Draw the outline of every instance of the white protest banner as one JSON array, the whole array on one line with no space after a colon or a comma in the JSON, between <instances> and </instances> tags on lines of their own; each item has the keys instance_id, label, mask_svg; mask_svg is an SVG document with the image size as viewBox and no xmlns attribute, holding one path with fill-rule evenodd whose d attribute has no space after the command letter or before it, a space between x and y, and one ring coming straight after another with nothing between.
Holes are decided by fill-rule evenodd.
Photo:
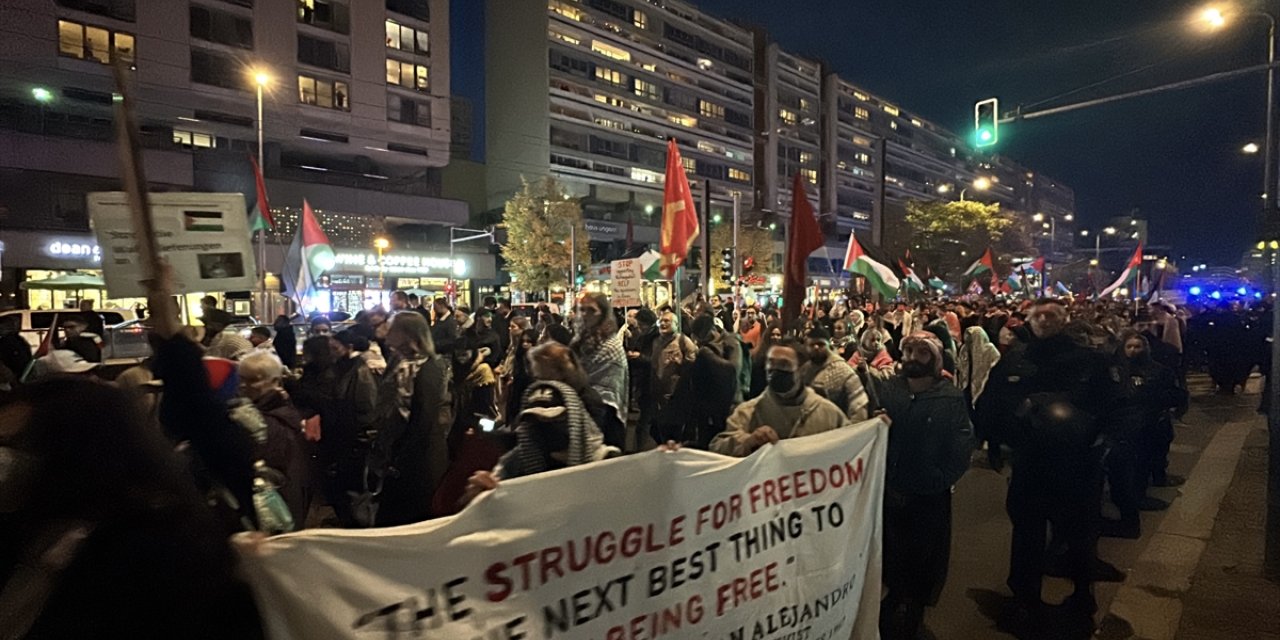
<instances>
[{"instance_id":1,"label":"white protest banner","mask_svg":"<svg viewBox=\"0 0 1280 640\"><path fill-rule=\"evenodd\" d=\"M611 289L610 302L615 308L641 305L641 284L643 277L643 270L638 259L625 259L612 261L611 266Z\"/></svg>"},{"instance_id":2,"label":"white protest banner","mask_svg":"<svg viewBox=\"0 0 1280 640\"><path fill-rule=\"evenodd\" d=\"M243 195L239 193L152 193L149 198L159 252L173 268L175 293L254 290L257 285L256 267ZM109 295L114 298L145 296L144 276L131 221L127 195L123 192L97 192L88 194L88 212L101 249L104 278Z\"/></svg>"},{"instance_id":3,"label":"white protest banner","mask_svg":"<svg viewBox=\"0 0 1280 640\"><path fill-rule=\"evenodd\" d=\"M701 451L656 451L506 482L455 517L389 529L307 531L270 538L243 560L271 638L277 640L323 638L539 639L650 640L657 638L713 638L727 640L823 640L877 637L881 572L881 511L888 432L886 422L875 418L841 431L780 442L741 460Z\"/></svg>"}]
</instances>

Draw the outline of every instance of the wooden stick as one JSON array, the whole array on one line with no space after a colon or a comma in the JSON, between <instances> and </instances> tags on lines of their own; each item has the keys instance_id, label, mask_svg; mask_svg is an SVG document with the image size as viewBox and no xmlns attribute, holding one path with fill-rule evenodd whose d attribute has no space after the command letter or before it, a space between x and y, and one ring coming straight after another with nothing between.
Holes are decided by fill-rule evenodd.
<instances>
[{"instance_id":1,"label":"wooden stick","mask_svg":"<svg viewBox=\"0 0 1280 640\"><path fill-rule=\"evenodd\" d=\"M113 66L113 74L116 84L115 111L115 125L122 180L130 204L131 220L147 293L152 329L165 339L179 332L180 327L174 302L171 269L160 255L154 231L154 222L151 214L147 183L133 110L133 101L129 85L130 71L122 60L117 60Z\"/></svg>"}]
</instances>

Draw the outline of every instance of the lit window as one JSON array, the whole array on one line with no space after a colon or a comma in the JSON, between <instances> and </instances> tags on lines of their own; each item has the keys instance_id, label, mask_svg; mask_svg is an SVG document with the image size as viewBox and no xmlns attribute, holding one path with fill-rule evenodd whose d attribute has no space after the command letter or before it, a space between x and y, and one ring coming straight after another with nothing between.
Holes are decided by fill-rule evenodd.
<instances>
[{"instance_id":1,"label":"lit window","mask_svg":"<svg viewBox=\"0 0 1280 640\"><path fill-rule=\"evenodd\" d=\"M865 120L869 120L869 112L866 108L860 107L855 107L854 112L855 117L859 119Z\"/></svg>"},{"instance_id":2,"label":"lit window","mask_svg":"<svg viewBox=\"0 0 1280 640\"><path fill-rule=\"evenodd\" d=\"M395 60L387 58L386 63L386 79L388 84L400 86L421 91L429 91L429 70L428 66Z\"/></svg>"},{"instance_id":3,"label":"lit window","mask_svg":"<svg viewBox=\"0 0 1280 640\"><path fill-rule=\"evenodd\" d=\"M779 109L779 118L788 125L796 125L798 122L798 117L796 113L787 109Z\"/></svg>"},{"instance_id":4,"label":"lit window","mask_svg":"<svg viewBox=\"0 0 1280 640\"><path fill-rule=\"evenodd\" d=\"M597 65L595 71L595 75L597 79L616 86L624 86L626 81L625 77L621 72Z\"/></svg>"},{"instance_id":5,"label":"lit window","mask_svg":"<svg viewBox=\"0 0 1280 640\"><path fill-rule=\"evenodd\" d=\"M571 45L577 46L581 44L581 41L577 38L572 36L555 30L551 30L550 34L553 38Z\"/></svg>"},{"instance_id":6,"label":"lit window","mask_svg":"<svg viewBox=\"0 0 1280 640\"><path fill-rule=\"evenodd\" d=\"M648 23L646 14L639 10L634 10L633 15L633 25L642 29L647 29Z\"/></svg>"},{"instance_id":7,"label":"lit window","mask_svg":"<svg viewBox=\"0 0 1280 640\"><path fill-rule=\"evenodd\" d=\"M817 184L817 171L812 169L801 169L800 172L804 177L808 181L813 184Z\"/></svg>"},{"instance_id":8,"label":"lit window","mask_svg":"<svg viewBox=\"0 0 1280 640\"><path fill-rule=\"evenodd\" d=\"M855 159L860 163L864 165L868 165L871 164L871 158L869 154L863 153L859 153L855 155Z\"/></svg>"},{"instance_id":9,"label":"lit window","mask_svg":"<svg viewBox=\"0 0 1280 640\"><path fill-rule=\"evenodd\" d=\"M741 182L751 182L751 173L747 171L731 167L728 170L728 179Z\"/></svg>"},{"instance_id":10,"label":"lit window","mask_svg":"<svg viewBox=\"0 0 1280 640\"><path fill-rule=\"evenodd\" d=\"M889 122L891 130L897 130L898 128L898 124L896 120L894 120Z\"/></svg>"},{"instance_id":11,"label":"lit window","mask_svg":"<svg viewBox=\"0 0 1280 640\"><path fill-rule=\"evenodd\" d=\"M175 129L173 132L173 143L188 148L216 148L216 138L208 134Z\"/></svg>"},{"instance_id":12,"label":"lit window","mask_svg":"<svg viewBox=\"0 0 1280 640\"><path fill-rule=\"evenodd\" d=\"M679 125L692 128L697 126L698 120L692 117L680 115L669 115L668 118L670 122Z\"/></svg>"},{"instance_id":13,"label":"lit window","mask_svg":"<svg viewBox=\"0 0 1280 640\"><path fill-rule=\"evenodd\" d=\"M854 135L851 140L854 145L862 146L866 147L870 147L872 145L872 141L862 136Z\"/></svg>"},{"instance_id":14,"label":"lit window","mask_svg":"<svg viewBox=\"0 0 1280 640\"><path fill-rule=\"evenodd\" d=\"M595 94L594 99L598 102L616 107L625 108L626 104L624 101L618 98L601 94Z\"/></svg>"},{"instance_id":15,"label":"lit window","mask_svg":"<svg viewBox=\"0 0 1280 640\"><path fill-rule=\"evenodd\" d=\"M688 172L696 172L697 163L695 159L687 157L682 157L681 159L684 169Z\"/></svg>"},{"instance_id":16,"label":"lit window","mask_svg":"<svg viewBox=\"0 0 1280 640\"><path fill-rule=\"evenodd\" d=\"M347 83L314 78L309 76L298 75L299 103L344 111L349 110L349 96Z\"/></svg>"},{"instance_id":17,"label":"lit window","mask_svg":"<svg viewBox=\"0 0 1280 640\"><path fill-rule=\"evenodd\" d=\"M918 119L912 118L911 123L915 126L919 127L923 127L923 125L922 121Z\"/></svg>"},{"instance_id":18,"label":"lit window","mask_svg":"<svg viewBox=\"0 0 1280 640\"><path fill-rule=\"evenodd\" d=\"M553 12L571 20L582 21L582 12L570 3L557 0L550 0L549 5L549 9Z\"/></svg>"},{"instance_id":19,"label":"lit window","mask_svg":"<svg viewBox=\"0 0 1280 640\"><path fill-rule=\"evenodd\" d=\"M132 66L135 59L134 36L124 32L112 32L104 28L96 27L65 20L58 20L58 29L59 53L64 56L110 64L114 55Z\"/></svg>"},{"instance_id":20,"label":"lit window","mask_svg":"<svg viewBox=\"0 0 1280 640\"><path fill-rule=\"evenodd\" d=\"M634 93L638 96L652 100L656 100L660 99L660 94L658 88L655 84L637 78L634 81Z\"/></svg>"},{"instance_id":21,"label":"lit window","mask_svg":"<svg viewBox=\"0 0 1280 640\"><path fill-rule=\"evenodd\" d=\"M414 53L429 54L429 35L427 31L418 30L408 26L400 24L393 20L386 20L385 26L386 32L386 47Z\"/></svg>"},{"instance_id":22,"label":"lit window","mask_svg":"<svg viewBox=\"0 0 1280 640\"><path fill-rule=\"evenodd\" d=\"M857 99L863 101L867 101L871 98L866 94L859 91L854 91L853 95Z\"/></svg>"},{"instance_id":23,"label":"lit window","mask_svg":"<svg viewBox=\"0 0 1280 640\"><path fill-rule=\"evenodd\" d=\"M799 98L799 106L800 110L804 111L808 111L812 105L809 100L805 98Z\"/></svg>"},{"instance_id":24,"label":"lit window","mask_svg":"<svg viewBox=\"0 0 1280 640\"><path fill-rule=\"evenodd\" d=\"M651 72L656 72L656 64L650 63L646 63L639 65L645 70Z\"/></svg>"},{"instance_id":25,"label":"lit window","mask_svg":"<svg viewBox=\"0 0 1280 640\"><path fill-rule=\"evenodd\" d=\"M592 40L592 51L612 59L624 61L630 61L631 57L630 52L597 40Z\"/></svg>"},{"instance_id":26,"label":"lit window","mask_svg":"<svg viewBox=\"0 0 1280 640\"><path fill-rule=\"evenodd\" d=\"M890 105L886 104L882 106L882 107L885 112L891 114L889 115L898 116L899 114L899 110L897 107Z\"/></svg>"},{"instance_id":27,"label":"lit window","mask_svg":"<svg viewBox=\"0 0 1280 640\"><path fill-rule=\"evenodd\" d=\"M699 100L699 111L701 116L711 118L723 119L725 115L725 110L724 106L703 100Z\"/></svg>"},{"instance_id":28,"label":"lit window","mask_svg":"<svg viewBox=\"0 0 1280 640\"><path fill-rule=\"evenodd\" d=\"M813 159L812 153L802 151L799 154L799 162L806 165L811 163Z\"/></svg>"}]
</instances>

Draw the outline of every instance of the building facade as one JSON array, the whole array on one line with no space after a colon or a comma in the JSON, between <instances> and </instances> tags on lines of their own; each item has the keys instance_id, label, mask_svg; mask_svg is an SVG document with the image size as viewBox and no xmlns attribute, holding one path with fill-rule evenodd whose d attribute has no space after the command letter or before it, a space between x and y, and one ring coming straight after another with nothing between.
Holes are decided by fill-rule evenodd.
<instances>
[{"instance_id":1,"label":"building facade","mask_svg":"<svg viewBox=\"0 0 1280 640\"><path fill-rule=\"evenodd\" d=\"M374 234L392 234L398 222L462 223L467 219L466 206L440 198L440 170L449 160L450 133L448 0L8 0L0 5L6 36L0 43L0 238L12 249L7 233L23 233L22 241L51 246L67 233L89 242L85 193L120 189L112 124L114 82L110 65L119 60L128 65L148 179L155 190L254 192L249 156L257 154L258 84L262 80L263 163L271 202L283 224L272 241L287 244L304 197L318 210L336 248L367 249ZM27 268L71 268L65 261L21 264L2 255L4 305L30 303L14 285L25 278ZM267 268L278 273L283 251L267 251ZM370 283L370 297L385 297Z\"/></svg>"}]
</instances>

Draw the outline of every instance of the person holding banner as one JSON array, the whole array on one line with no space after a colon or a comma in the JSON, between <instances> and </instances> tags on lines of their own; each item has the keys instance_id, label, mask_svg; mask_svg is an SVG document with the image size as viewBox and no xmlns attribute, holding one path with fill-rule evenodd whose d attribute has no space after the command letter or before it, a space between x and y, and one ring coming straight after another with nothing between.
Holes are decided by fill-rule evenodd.
<instances>
[{"instance_id":1,"label":"person holding banner","mask_svg":"<svg viewBox=\"0 0 1280 640\"><path fill-rule=\"evenodd\" d=\"M806 436L842 428L852 424L843 410L802 383L798 376L800 345L796 342L785 339L770 346L766 356L765 376L768 386L763 394L739 404L727 421L725 430L714 437L709 446L710 451L732 456L745 457L767 444L775 443L782 439Z\"/></svg>"},{"instance_id":2,"label":"person holding banner","mask_svg":"<svg viewBox=\"0 0 1280 640\"><path fill-rule=\"evenodd\" d=\"M943 376L943 344L930 332L915 332L902 340L900 348L903 355L899 374L888 378L866 376L882 408L893 422L889 437L883 520L884 528L883 577L886 593L881 605L881 637L887 640L917 638L923 625L925 608L936 604L948 574L954 485L967 470L972 449L972 429L963 392ZM896 614L900 609L906 610L900 622Z\"/></svg>"}]
</instances>

